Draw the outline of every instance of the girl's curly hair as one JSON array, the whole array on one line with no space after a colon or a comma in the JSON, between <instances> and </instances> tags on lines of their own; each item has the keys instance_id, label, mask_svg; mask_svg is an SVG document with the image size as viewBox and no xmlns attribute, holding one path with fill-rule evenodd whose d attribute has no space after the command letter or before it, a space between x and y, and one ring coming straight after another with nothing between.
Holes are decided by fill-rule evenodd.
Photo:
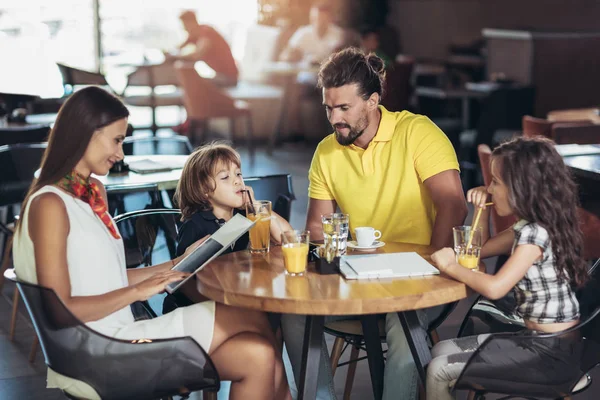
<instances>
[{"instance_id":1,"label":"girl's curly hair","mask_svg":"<svg viewBox=\"0 0 600 400\"><path fill-rule=\"evenodd\" d=\"M583 256L583 235L578 224L577 209L579 203L577 187L569 170L556 150L553 142L544 138L518 138L498 146L492 153L492 162L498 162L499 172L501 178L508 188L508 201L515 214L520 218L540 225L548 231L559 278L568 279L574 287L582 287L588 279L587 266Z\"/></svg>"}]
</instances>

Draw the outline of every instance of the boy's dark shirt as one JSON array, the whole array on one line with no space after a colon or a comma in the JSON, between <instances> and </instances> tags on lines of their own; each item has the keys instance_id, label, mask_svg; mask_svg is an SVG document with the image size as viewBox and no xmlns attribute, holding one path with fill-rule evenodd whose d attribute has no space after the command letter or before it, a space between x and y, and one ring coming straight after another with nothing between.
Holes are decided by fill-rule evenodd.
<instances>
[{"instance_id":1,"label":"boy's dark shirt","mask_svg":"<svg viewBox=\"0 0 600 400\"><path fill-rule=\"evenodd\" d=\"M189 246L198 240L206 236L215 233L225 221L215 217L212 211L198 211L191 218L184 222L179 231L176 252L177 256L182 255ZM193 304L179 289L173 294L166 295L163 305L163 313L169 312L176 308ZM249 242L249 233L247 232L234 243L233 248L229 247L223 251L223 254L247 249ZM235 209L233 214L240 214L245 216L245 211Z\"/></svg>"}]
</instances>

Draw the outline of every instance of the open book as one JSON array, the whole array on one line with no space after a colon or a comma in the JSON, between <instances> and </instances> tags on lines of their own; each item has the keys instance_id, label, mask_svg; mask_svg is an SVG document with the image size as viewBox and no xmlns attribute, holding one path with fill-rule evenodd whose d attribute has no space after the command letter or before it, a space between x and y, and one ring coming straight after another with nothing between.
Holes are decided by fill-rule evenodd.
<instances>
[{"instance_id":1,"label":"open book","mask_svg":"<svg viewBox=\"0 0 600 400\"><path fill-rule=\"evenodd\" d=\"M167 293L172 293L179 289L183 284L195 274L200 271L211 261L222 253L226 248L230 246L253 226L255 222L252 221L239 214L235 214L232 218L221 227L205 241L176 265L171 269L192 274L185 279L181 281L171 283L166 288Z\"/></svg>"}]
</instances>

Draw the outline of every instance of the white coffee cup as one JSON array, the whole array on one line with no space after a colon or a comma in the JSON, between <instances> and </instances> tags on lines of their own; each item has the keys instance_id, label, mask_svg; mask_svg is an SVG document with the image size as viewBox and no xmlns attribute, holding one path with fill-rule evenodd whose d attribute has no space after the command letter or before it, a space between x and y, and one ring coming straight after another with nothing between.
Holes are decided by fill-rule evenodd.
<instances>
[{"instance_id":1,"label":"white coffee cup","mask_svg":"<svg viewBox=\"0 0 600 400\"><path fill-rule=\"evenodd\" d=\"M359 247L368 247L372 245L377 239L381 238L381 231L377 230L372 227L356 227L355 232L356 240Z\"/></svg>"}]
</instances>

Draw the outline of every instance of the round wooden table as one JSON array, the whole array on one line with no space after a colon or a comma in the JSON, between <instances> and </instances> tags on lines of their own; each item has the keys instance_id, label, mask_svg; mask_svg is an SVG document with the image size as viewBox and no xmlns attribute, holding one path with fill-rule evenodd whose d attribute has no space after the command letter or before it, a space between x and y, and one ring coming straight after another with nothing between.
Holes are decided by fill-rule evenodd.
<instances>
[{"instance_id":1,"label":"round wooden table","mask_svg":"<svg viewBox=\"0 0 600 400\"><path fill-rule=\"evenodd\" d=\"M423 383L425 376L424 367L432 359L415 310L458 301L468 296L471 292L464 284L442 275L422 277L366 280L346 280L339 274L321 275L316 272L314 264L310 264L305 276L295 277L285 275L281 247L276 246L266 255L252 254L248 251L230 253L214 260L197 275L197 290L205 296L222 304L279 313L307 315L307 321L304 339L301 381L298 387L300 398L311 399L316 398L316 382L325 315L363 315L362 320L375 398L381 398L383 383L383 359L375 315L397 311ZM409 244L389 243L372 253L415 252L430 261L431 247Z\"/></svg>"}]
</instances>

